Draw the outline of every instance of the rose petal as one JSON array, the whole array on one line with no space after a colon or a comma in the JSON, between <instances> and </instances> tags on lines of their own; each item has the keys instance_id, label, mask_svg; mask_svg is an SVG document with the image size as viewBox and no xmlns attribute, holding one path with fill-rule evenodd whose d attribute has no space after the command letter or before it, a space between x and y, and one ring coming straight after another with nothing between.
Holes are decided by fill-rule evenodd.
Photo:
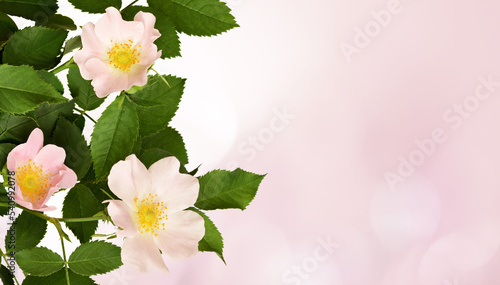
<instances>
[{"instance_id":1,"label":"rose petal","mask_svg":"<svg viewBox=\"0 0 500 285\"><path fill-rule=\"evenodd\" d=\"M165 264L162 258L159 250L156 246L154 241L150 235L143 235L139 234L132 238L126 238L122 247L121 255L123 264L133 265L138 268L142 272L146 272L153 268L168 272L168 269Z\"/></svg>"},{"instance_id":2,"label":"rose petal","mask_svg":"<svg viewBox=\"0 0 500 285\"><path fill-rule=\"evenodd\" d=\"M150 173L143 163L133 154L127 157L126 160L131 162L132 172L133 179L136 191L138 196L145 196L150 193L151 187L151 177Z\"/></svg>"},{"instance_id":3,"label":"rose petal","mask_svg":"<svg viewBox=\"0 0 500 285\"><path fill-rule=\"evenodd\" d=\"M109 202L107 210L112 220L115 225L120 227L124 230L117 231L117 236L131 238L137 234L138 230L131 216L132 209L128 206L125 202L117 200L107 200L103 202Z\"/></svg>"},{"instance_id":4,"label":"rose petal","mask_svg":"<svg viewBox=\"0 0 500 285\"><path fill-rule=\"evenodd\" d=\"M174 213L185 209L192 205L196 202L199 192L199 184L198 179L190 175L179 173L180 162L175 157L171 156L162 159L154 163L149 169L151 176L153 192L158 195L160 200L164 202L168 210L168 213Z\"/></svg>"},{"instance_id":5,"label":"rose petal","mask_svg":"<svg viewBox=\"0 0 500 285\"><path fill-rule=\"evenodd\" d=\"M168 220L165 223L165 230L161 231L158 231L158 236L155 237L155 241L157 245L162 251L165 254L175 259L185 259L190 257L198 252L198 244L205 234L204 220L199 214L188 210L175 213L168 216Z\"/></svg>"},{"instance_id":6,"label":"rose petal","mask_svg":"<svg viewBox=\"0 0 500 285\"><path fill-rule=\"evenodd\" d=\"M43 146L43 132L39 128L35 128L31 133L26 143L15 146L12 150L8 155L7 160L7 165L8 169L12 171L16 171L17 166L25 163L30 159L34 159L37 154Z\"/></svg>"},{"instance_id":7,"label":"rose petal","mask_svg":"<svg viewBox=\"0 0 500 285\"><path fill-rule=\"evenodd\" d=\"M61 188L68 189L74 187L77 182L77 177L76 173L65 165L62 165L62 168L59 173L62 177L59 183L59 187Z\"/></svg>"},{"instance_id":8,"label":"rose petal","mask_svg":"<svg viewBox=\"0 0 500 285\"><path fill-rule=\"evenodd\" d=\"M144 29L143 37L141 38L141 42L153 42L161 36L161 35L158 30L154 28L156 20L155 16L153 14L140 11L135 15L134 20L143 23Z\"/></svg>"},{"instance_id":9,"label":"rose petal","mask_svg":"<svg viewBox=\"0 0 500 285\"><path fill-rule=\"evenodd\" d=\"M103 17L99 19L95 25L95 30L96 34L108 47L112 47L111 39L115 42L127 42L130 38L135 44L141 40L141 36L144 32L144 25L139 22L134 22L124 21L120 13L116 8L112 7L108 7Z\"/></svg>"},{"instance_id":10,"label":"rose petal","mask_svg":"<svg viewBox=\"0 0 500 285\"><path fill-rule=\"evenodd\" d=\"M139 196L147 195L151 187L151 179L148 171L143 164L139 161L135 155L129 155L125 161L120 161L113 166L108 177L108 185L112 192L120 198L132 208L134 207L134 199Z\"/></svg>"},{"instance_id":11,"label":"rose petal","mask_svg":"<svg viewBox=\"0 0 500 285\"><path fill-rule=\"evenodd\" d=\"M33 209L39 209L43 208L48 201L55 193L59 191L59 187L58 184L56 184L46 190L47 192L47 193L43 200L37 201L32 202L33 206Z\"/></svg>"},{"instance_id":12,"label":"rose petal","mask_svg":"<svg viewBox=\"0 0 500 285\"><path fill-rule=\"evenodd\" d=\"M43 147L34 158L34 162L38 165L42 165L44 173L51 173L52 175L57 174L63 165L65 160L66 154L64 149L55 145L50 144Z\"/></svg>"}]
</instances>

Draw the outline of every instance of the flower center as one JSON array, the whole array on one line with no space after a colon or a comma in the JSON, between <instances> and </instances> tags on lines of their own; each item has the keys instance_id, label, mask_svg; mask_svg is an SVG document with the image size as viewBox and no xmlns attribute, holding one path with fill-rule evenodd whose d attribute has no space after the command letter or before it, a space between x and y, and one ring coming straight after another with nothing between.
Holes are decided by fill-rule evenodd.
<instances>
[{"instance_id":1,"label":"flower center","mask_svg":"<svg viewBox=\"0 0 500 285\"><path fill-rule=\"evenodd\" d=\"M108 56L108 63L116 69L128 72L133 65L140 62L139 58L140 56L140 52L138 52L137 48L134 48L132 39L127 42L119 44L111 40L112 48L107 52ZM141 48L141 44L136 47Z\"/></svg>"},{"instance_id":2,"label":"flower center","mask_svg":"<svg viewBox=\"0 0 500 285\"><path fill-rule=\"evenodd\" d=\"M143 199L139 202L138 198L135 198L134 201L138 210L139 230L142 233L146 233L145 232L153 234L158 237L157 231L161 230L165 230L165 225L164 221L168 219L167 215L165 213L166 208L163 202L155 202L156 195L149 194L147 198Z\"/></svg>"},{"instance_id":3,"label":"flower center","mask_svg":"<svg viewBox=\"0 0 500 285\"><path fill-rule=\"evenodd\" d=\"M30 159L28 163L17 167L16 178L17 176L17 183L21 190L23 198L26 202L33 202L38 201L45 198L47 194L47 188L51 186L50 181L50 173L44 173L42 165L37 165Z\"/></svg>"}]
</instances>

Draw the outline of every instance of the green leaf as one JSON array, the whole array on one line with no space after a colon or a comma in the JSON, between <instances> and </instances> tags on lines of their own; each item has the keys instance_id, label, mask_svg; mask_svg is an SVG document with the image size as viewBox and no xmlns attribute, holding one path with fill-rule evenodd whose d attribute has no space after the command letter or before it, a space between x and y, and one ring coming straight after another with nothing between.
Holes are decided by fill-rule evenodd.
<instances>
[{"instance_id":1,"label":"green leaf","mask_svg":"<svg viewBox=\"0 0 500 285\"><path fill-rule=\"evenodd\" d=\"M106 208L107 204L102 202L110 199L110 195L114 200L118 199L118 198L109 188L107 181L103 181L96 184L89 184L88 186L99 202L100 207L100 211L102 211Z\"/></svg>"},{"instance_id":2,"label":"green leaf","mask_svg":"<svg viewBox=\"0 0 500 285\"><path fill-rule=\"evenodd\" d=\"M23 17L27 19L38 21L48 18L54 15L58 8L57 3L56 5L57 0L0 0L0 11L4 12L11 15Z\"/></svg>"},{"instance_id":3,"label":"green leaf","mask_svg":"<svg viewBox=\"0 0 500 285\"><path fill-rule=\"evenodd\" d=\"M37 23L37 24L51 28L55 29L70 30L76 30L77 28L75 24L71 18L58 14L56 14L50 18L44 21Z\"/></svg>"},{"instance_id":4,"label":"green leaf","mask_svg":"<svg viewBox=\"0 0 500 285\"><path fill-rule=\"evenodd\" d=\"M73 114L74 102L68 102L57 104L50 104L44 103L38 107L33 111L33 115L35 120L42 131L43 131L45 139L51 137L54 130L57 122L60 115L69 116Z\"/></svg>"},{"instance_id":5,"label":"green leaf","mask_svg":"<svg viewBox=\"0 0 500 285\"><path fill-rule=\"evenodd\" d=\"M81 179L87 172L91 164L90 150L86 141L80 129L74 124L73 124L63 117L60 116L55 129L53 137L54 139L54 143L59 146L64 148L66 153L65 165L74 170L77 175L78 179Z\"/></svg>"},{"instance_id":6,"label":"green leaf","mask_svg":"<svg viewBox=\"0 0 500 285\"><path fill-rule=\"evenodd\" d=\"M126 96L122 95L115 99L105 110L95 125L92 135L91 146L91 152L96 176L97 180L101 180L107 176L112 166L117 162L124 159L130 154L137 139L139 131L138 119L136 111L133 105Z\"/></svg>"},{"instance_id":7,"label":"green leaf","mask_svg":"<svg viewBox=\"0 0 500 285\"><path fill-rule=\"evenodd\" d=\"M0 168L4 168L3 167L6 163L7 157L10 152L15 146L14 144L6 143L0 143Z\"/></svg>"},{"instance_id":8,"label":"green leaf","mask_svg":"<svg viewBox=\"0 0 500 285\"><path fill-rule=\"evenodd\" d=\"M65 118L73 124L75 124L82 132L85 126L85 117L82 115L71 113L73 114L68 115L64 115Z\"/></svg>"},{"instance_id":9,"label":"green leaf","mask_svg":"<svg viewBox=\"0 0 500 285\"><path fill-rule=\"evenodd\" d=\"M0 143L15 143L13 144L25 143L30 134L37 126L36 122L32 119L28 117L20 116L16 116L5 113L0 113Z\"/></svg>"},{"instance_id":10,"label":"green leaf","mask_svg":"<svg viewBox=\"0 0 500 285\"><path fill-rule=\"evenodd\" d=\"M9 229L5 237L5 245L8 253L12 250L18 252L27 249L31 249L38 245L43 238L46 232L47 228L47 221L36 216L28 212L23 211L16 219Z\"/></svg>"},{"instance_id":11,"label":"green leaf","mask_svg":"<svg viewBox=\"0 0 500 285\"><path fill-rule=\"evenodd\" d=\"M139 156L142 163L148 168L153 164L159 160L163 158L171 156L176 156L171 153L167 151L160 149L154 148L152 149L147 149ZM184 173L187 174L189 173L186 169L184 165L181 164L179 169L180 173Z\"/></svg>"},{"instance_id":12,"label":"green leaf","mask_svg":"<svg viewBox=\"0 0 500 285\"><path fill-rule=\"evenodd\" d=\"M148 168L153 164L159 160L166 157L173 156L175 156L173 154L167 151L160 149L155 148L153 149L148 149L143 152L139 157L141 161L145 166L147 168Z\"/></svg>"},{"instance_id":13,"label":"green leaf","mask_svg":"<svg viewBox=\"0 0 500 285\"><path fill-rule=\"evenodd\" d=\"M195 206L201 209L208 210L236 208L244 210L254 198L257 192L259 186L265 175L260 175L248 172L238 168L232 172L224 170L214 170L200 177L199 176L200 190L199 195Z\"/></svg>"},{"instance_id":14,"label":"green leaf","mask_svg":"<svg viewBox=\"0 0 500 285\"><path fill-rule=\"evenodd\" d=\"M188 164L188 159L187 152L182 138L180 134L174 129L167 126L158 132L150 136L143 138L142 149L161 149L171 153L176 156L179 161L183 164Z\"/></svg>"},{"instance_id":15,"label":"green leaf","mask_svg":"<svg viewBox=\"0 0 500 285\"><path fill-rule=\"evenodd\" d=\"M66 274L65 269L62 269L55 273L45 277L27 276L25 280L23 281L22 285L67 285ZM96 283L89 277L76 274L69 270L69 279L71 284L80 285L96 285Z\"/></svg>"},{"instance_id":16,"label":"green leaf","mask_svg":"<svg viewBox=\"0 0 500 285\"><path fill-rule=\"evenodd\" d=\"M63 218L82 218L91 217L100 211L100 206L98 201L90 189L81 184L78 184L72 188L67 195L64 201L63 212ZM90 241L92 235L94 234L98 224L97 220L90 222L70 222L65 224L75 235L82 244Z\"/></svg>"},{"instance_id":17,"label":"green leaf","mask_svg":"<svg viewBox=\"0 0 500 285\"><path fill-rule=\"evenodd\" d=\"M83 12L96 13L105 13L105 9L108 7L112 6L120 10L122 4L122 0L69 0L69 1L74 7L83 11Z\"/></svg>"},{"instance_id":18,"label":"green leaf","mask_svg":"<svg viewBox=\"0 0 500 285\"><path fill-rule=\"evenodd\" d=\"M226 263L223 256L223 247L224 247L222 235L221 234L215 225L206 214L199 210L192 207L188 209L197 213L202 216L205 222L205 235L199 243L199 251L206 252L214 252L221 258L224 263Z\"/></svg>"},{"instance_id":19,"label":"green leaf","mask_svg":"<svg viewBox=\"0 0 500 285\"><path fill-rule=\"evenodd\" d=\"M81 36L76 36L67 40L63 50L62 56L63 56L73 51L73 50L82 48Z\"/></svg>"},{"instance_id":20,"label":"green leaf","mask_svg":"<svg viewBox=\"0 0 500 285\"><path fill-rule=\"evenodd\" d=\"M7 64L16 65L28 65L32 66L36 69L49 69L56 66L59 62L58 56L61 54L61 50L68 33L66 30L56 30L43 27L29 27L15 33L9 40L5 48L3 56L3 62Z\"/></svg>"},{"instance_id":21,"label":"green leaf","mask_svg":"<svg viewBox=\"0 0 500 285\"><path fill-rule=\"evenodd\" d=\"M71 95L75 99L75 103L79 106L84 110L93 110L100 106L104 101L106 99L97 97L93 87L91 84L91 81L83 79L81 75L78 67L73 67L75 68L70 68L67 76L69 89L70 89Z\"/></svg>"},{"instance_id":22,"label":"green leaf","mask_svg":"<svg viewBox=\"0 0 500 285\"><path fill-rule=\"evenodd\" d=\"M16 260L20 268L25 272L35 276L47 276L59 270L64 266L64 262L62 258L56 253L44 247L39 247L37 248L29 249L21 251L16 254Z\"/></svg>"},{"instance_id":23,"label":"green leaf","mask_svg":"<svg viewBox=\"0 0 500 285\"><path fill-rule=\"evenodd\" d=\"M162 17L156 17L155 28L159 31L161 35L155 42L159 50L163 51L162 52L161 58L171 58L175 57L180 56L180 42L179 37L174 24L167 17L163 15ZM139 6L129 6L121 12L124 20L131 21L133 20L136 14L140 11L147 12L155 14L154 9L149 7Z\"/></svg>"},{"instance_id":24,"label":"green leaf","mask_svg":"<svg viewBox=\"0 0 500 285\"><path fill-rule=\"evenodd\" d=\"M157 19L163 16L157 11L160 11L170 18L179 31L189 35L202 36L209 36L216 35L229 30L238 26L235 20L226 4L218 0L148 0L149 5L154 9Z\"/></svg>"},{"instance_id":25,"label":"green leaf","mask_svg":"<svg viewBox=\"0 0 500 285\"><path fill-rule=\"evenodd\" d=\"M122 265L121 256L121 248L115 245L102 241L96 241L80 245L70 256L68 261L70 269L76 273L81 275L88 276L109 272L116 269Z\"/></svg>"},{"instance_id":26,"label":"green leaf","mask_svg":"<svg viewBox=\"0 0 500 285\"><path fill-rule=\"evenodd\" d=\"M3 265L1 265L0 268L0 279L4 285L14 285L13 275L9 269Z\"/></svg>"},{"instance_id":27,"label":"green leaf","mask_svg":"<svg viewBox=\"0 0 500 285\"><path fill-rule=\"evenodd\" d=\"M36 70L37 74L48 83L53 86L55 90L62 94L64 93L64 88L57 76L52 73L45 70Z\"/></svg>"},{"instance_id":28,"label":"green leaf","mask_svg":"<svg viewBox=\"0 0 500 285\"><path fill-rule=\"evenodd\" d=\"M102 203L103 201L111 199L107 194L111 195L115 200L119 198L110 190L108 186L107 181L97 182L95 180L95 173L92 166L86 175L79 182L89 188L97 199L99 203L99 207L100 207L99 211L103 211L106 207L107 204Z\"/></svg>"},{"instance_id":29,"label":"green leaf","mask_svg":"<svg viewBox=\"0 0 500 285\"><path fill-rule=\"evenodd\" d=\"M16 32L18 28L16 24L7 14L0 12L0 45L8 40L12 34Z\"/></svg>"},{"instance_id":30,"label":"green leaf","mask_svg":"<svg viewBox=\"0 0 500 285\"><path fill-rule=\"evenodd\" d=\"M58 103L68 101L57 90L38 75L38 73L28 66L18 66L0 65L0 109L13 114L24 113L32 110L44 102L53 103Z\"/></svg>"},{"instance_id":31,"label":"green leaf","mask_svg":"<svg viewBox=\"0 0 500 285\"><path fill-rule=\"evenodd\" d=\"M156 133L167 125L175 115L183 93L186 80L172 76L164 76L164 79L170 84L170 88L158 74L150 77L147 84L141 89L129 96L137 105L136 107L139 119L139 131L141 137L147 136Z\"/></svg>"},{"instance_id":32,"label":"green leaf","mask_svg":"<svg viewBox=\"0 0 500 285\"><path fill-rule=\"evenodd\" d=\"M10 201L8 195L6 188L1 184L0 185L0 202L7 203ZM0 216L8 215L11 210L11 208L9 207L0 207ZM9 216L9 220L13 220L13 216ZM13 194L13 189L9 187L11 189L9 189Z\"/></svg>"}]
</instances>

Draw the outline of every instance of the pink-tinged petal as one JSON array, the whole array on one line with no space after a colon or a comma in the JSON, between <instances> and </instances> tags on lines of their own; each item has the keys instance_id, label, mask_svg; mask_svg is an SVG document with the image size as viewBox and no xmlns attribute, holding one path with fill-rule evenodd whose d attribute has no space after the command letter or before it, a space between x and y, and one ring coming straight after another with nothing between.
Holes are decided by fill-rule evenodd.
<instances>
[{"instance_id":1,"label":"pink-tinged petal","mask_svg":"<svg viewBox=\"0 0 500 285\"><path fill-rule=\"evenodd\" d=\"M39 128L35 128L31 133L26 143L19 145L12 149L12 151L8 154L7 161L7 165L8 169L12 171L16 171L17 164L23 164L30 159L34 159L37 154L43 146L43 132Z\"/></svg>"},{"instance_id":2,"label":"pink-tinged petal","mask_svg":"<svg viewBox=\"0 0 500 285\"><path fill-rule=\"evenodd\" d=\"M186 210L169 215L168 219L165 223L165 231L158 231L158 235L155 239L157 246L161 249L163 253L175 259L185 259L192 256L198 252L198 244L205 234L204 219L198 214L192 211Z\"/></svg>"},{"instance_id":3,"label":"pink-tinged petal","mask_svg":"<svg viewBox=\"0 0 500 285\"><path fill-rule=\"evenodd\" d=\"M130 85L126 75L117 74L113 71L106 74L98 75L91 83L94 88L97 97L101 98L105 97L111 93L124 90L127 90L131 87L127 87ZM93 59L88 62L95 60ZM107 68L108 67L102 67Z\"/></svg>"},{"instance_id":4,"label":"pink-tinged petal","mask_svg":"<svg viewBox=\"0 0 500 285\"><path fill-rule=\"evenodd\" d=\"M98 58L93 57L95 58L91 58L85 62L85 69L91 74L92 74L93 79L104 76L110 75L112 70L112 69L109 64Z\"/></svg>"},{"instance_id":5,"label":"pink-tinged petal","mask_svg":"<svg viewBox=\"0 0 500 285\"><path fill-rule=\"evenodd\" d=\"M28 209L33 210L33 207L32 203L24 201L21 197L21 199L18 199L18 197L16 197L16 201L15 202L20 205Z\"/></svg>"},{"instance_id":6,"label":"pink-tinged petal","mask_svg":"<svg viewBox=\"0 0 500 285\"><path fill-rule=\"evenodd\" d=\"M95 25L92 23L86 23L82 28L82 46L84 46L86 50L87 49L96 53L96 54L104 56L106 53L104 52L108 47L105 43L101 41L99 37L97 35L95 29Z\"/></svg>"},{"instance_id":7,"label":"pink-tinged petal","mask_svg":"<svg viewBox=\"0 0 500 285\"><path fill-rule=\"evenodd\" d=\"M161 36L161 35L158 30L154 28L156 20L155 16L153 14L140 11L135 15L134 20L134 21L141 22L143 23L144 29L143 38L142 36L141 42L153 42Z\"/></svg>"},{"instance_id":8,"label":"pink-tinged petal","mask_svg":"<svg viewBox=\"0 0 500 285\"><path fill-rule=\"evenodd\" d=\"M115 42L128 41L129 39L135 41L133 42L137 42L142 38L140 37L144 32L144 26L138 22L134 22L124 21L120 13L116 8L112 7L108 7L106 10L106 14L101 18L98 21L95 25L95 31L97 36L109 47L111 47L111 39Z\"/></svg>"},{"instance_id":9,"label":"pink-tinged petal","mask_svg":"<svg viewBox=\"0 0 500 285\"><path fill-rule=\"evenodd\" d=\"M133 180L134 180L135 188L139 194L149 193L151 188L151 179L150 174L148 170L142 162L134 154L127 156L126 161L131 161Z\"/></svg>"},{"instance_id":10,"label":"pink-tinged petal","mask_svg":"<svg viewBox=\"0 0 500 285\"><path fill-rule=\"evenodd\" d=\"M139 234L134 237L125 239L124 243L122 247L121 255L123 263L137 267L140 271L145 273L151 269L155 268L168 273L168 269L165 264L162 258L159 250L156 246L154 241L150 235L143 235Z\"/></svg>"},{"instance_id":11,"label":"pink-tinged petal","mask_svg":"<svg viewBox=\"0 0 500 285\"><path fill-rule=\"evenodd\" d=\"M134 204L134 199L137 195L137 192L135 188L135 184L133 180L132 171L132 166L130 161L120 161L113 165L108 176L108 185L111 191L118 197L125 202L128 206L132 208Z\"/></svg>"},{"instance_id":12,"label":"pink-tinged petal","mask_svg":"<svg viewBox=\"0 0 500 285\"><path fill-rule=\"evenodd\" d=\"M95 31L95 26L91 23L86 23L82 28L82 44L83 48L75 52L74 56L74 60L80 68L80 72L83 78L87 80L91 80L94 76L92 72L87 69L86 65L87 61L93 58L105 58L108 47L96 36Z\"/></svg>"},{"instance_id":13,"label":"pink-tinged petal","mask_svg":"<svg viewBox=\"0 0 500 285\"><path fill-rule=\"evenodd\" d=\"M43 147L38 153L34 159L34 162L39 165L42 165L44 172L49 173L53 175L58 173L64 163L66 155L65 150L61 147L54 145L50 144Z\"/></svg>"},{"instance_id":14,"label":"pink-tinged petal","mask_svg":"<svg viewBox=\"0 0 500 285\"><path fill-rule=\"evenodd\" d=\"M57 209L57 207L53 206L42 205L41 207L32 207L34 208L32 210L36 211L45 212L49 211L53 211Z\"/></svg>"},{"instance_id":15,"label":"pink-tinged petal","mask_svg":"<svg viewBox=\"0 0 500 285\"><path fill-rule=\"evenodd\" d=\"M164 201L169 213L177 212L185 209L193 205L197 200L199 192L199 184L198 179L190 175L179 173L180 163L177 158L170 156L162 159L154 163L149 169L151 176L153 192L158 195L161 201Z\"/></svg>"},{"instance_id":16,"label":"pink-tinged petal","mask_svg":"<svg viewBox=\"0 0 500 285\"><path fill-rule=\"evenodd\" d=\"M23 198L21 189L20 189L19 185L16 184L15 187L14 193L14 197L17 203L17 201L23 201L24 203L24 198Z\"/></svg>"},{"instance_id":17,"label":"pink-tinged petal","mask_svg":"<svg viewBox=\"0 0 500 285\"><path fill-rule=\"evenodd\" d=\"M144 86L146 83L147 85L148 77L146 72L142 72L137 75L132 77L129 77L129 81L131 85L129 89L133 86L135 85L138 86Z\"/></svg>"},{"instance_id":18,"label":"pink-tinged petal","mask_svg":"<svg viewBox=\"0 0 500 285\"><path fill-rule=\"evenodd\" d=\"M76 173L65 165L62 165L62 169L58 172L62 177L60 182L59 183L59 187L61 188L68 189L74 187L77 182L77 177Z\"/></svg>"},{"instance_id":19,"label":"pink-tinged petal","mask_svg":"<svg viewBox=\"0 0 500 285\"><path fill-rule=\"evenodd\" d=\"M132 218L131 214L132 209L124 202L119 200L107 200L103 202L109 202L107 210L114 224L124 230L118 230L117 235L123 237L131 238L137 234L138 230Z\"/></svg>"},{"instance_id":20,"label":"pink-tinged petal","mask_svg":"<svg viewBox=\"0 0 500 285\"><path fill-rule=\"evenodd\" d=\"M120 198L132 208L134 207L134 198L143 195L147 195L151 187L151 181L150 174L144 165L136 156L132 154L127 157L124 161L120 161L113 166L108 177L108 184L112 192Z\"/></svg>"},{"instance_id":21,"label":"pink-tinged petal","mask_svg":"<svg viewBox=\"0 0 500 285\"><path fill-rule=\"evenodd\" d=\"M161 57L161 51L157 51L157 46L153 44L150 45L141 49L141 54L140 63L137 64L133 67L142 70L146 72L149 67L152 64ZM133 74L137 73L137 70L134 70Z\"/></svg>"},{"instance_id":22,"label":"pink-tinged petal","mask_svg":"<svg viewBox=\"0 0 500 285\"><path fill-rule=\"evenodd\" d=\"M47 189L47 194L44 198L44 199L40 201L36 201L32 202L33 206L33 209L38 209L43 208L48 201L55 193L59 191L59 187L57 183L56 185Z\"/></svg>"},{"instance_id":23,"label":"pink-tinged petal","mask_svg":"<svg viewBox=\"0 0 500 285\"><path fill-rule=\"evenodd\" d=\"M44 205L42 208L38 209L33 209L35 210L43 212L53 211L57 209L57 207L53 206L48 206Z\"/></svg>"}]
</instances>

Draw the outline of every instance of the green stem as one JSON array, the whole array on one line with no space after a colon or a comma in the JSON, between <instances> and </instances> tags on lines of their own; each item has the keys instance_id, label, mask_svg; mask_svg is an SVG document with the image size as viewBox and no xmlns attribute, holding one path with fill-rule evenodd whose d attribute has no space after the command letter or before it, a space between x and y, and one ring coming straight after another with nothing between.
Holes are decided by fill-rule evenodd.
<instances>
[{"instance_id":1,"label":"green stem","mask_svg":"<svg viewBox=\"0 0 500 285\"><path fill-rule=\"evenodd\" d=\"M91 116L87 114L85 110L82 110L75 107L74 110L80 112L81 115L85 116L89 119L95 124L97 123Z\"/></svg>"},{"instance_id":2,"label":"green stem","mask_svg":"<svg viewBox=\"0 0 500 285\"><path fill-rule=\"evenodd\" d=\"M158 72L153 68L151 67L150 69L154 71L157 75L159 75L162 80L166 83L169 88L171 88L171 87L166 79Z\"/></svg>"},{"instance_id":3,"label":"green stem","mask_svg":"<svg viewBox=\"0 0 500 285\"><path fill-rule=\"evenodd\" d=\"M87 217L83 218L61 218L57 219L58 221L67 223L76 222L85 222L96 221L103 220L102 217Z\"/></svg>"},{"instance_id":4,"label":"green stem","mask_svg":"<svg viewBox=\"0 0 500 285\"><path fill-rule=\"evenodd\" d=\"M7 269L9 267L8 263L9 264L7 259L6 257L6 253L5 255L1 249L0 250L0 254L3 258L6 264ZM13 278L15 281L17 285L19 285L19 283L14 273L14 272L11 271Z\"/></svg>"},{"instance_id":5,"label":"green stem","mask_svg":"<svg viewBox=\"0 0 500 285\"><path fill-rule=\"evenodd\" d=\"M103 190L105 189L100 188L101 191L111 199L114 200L116 199L114 198L108 193L106 192L108 191Z\"/></svg>"},{"instance_id":6,"label":"green stem","mask_svg":"<svg viewBox=\"0 0 500 285\"><path fill-rule=\"evenodd\" d=\"M89 119L95 124L98 122L94 120L91 116L86 113L83 113L83 115L87 117Z\"/></svg>"},{"instance_id":7,"label":"green stem","mask_svg":"<svg viewBox=\"0 0 500 285\"><path fill-rule=\"evenodd\" d=\"M140 0L136 0L134 1L128 5L123 9L122 10L122 11L133 5L139 1Z\"/></svg>"},{"instance_id":8,"label":"green stem","mask_svg":"<svg viewBox=\"0 0 500 285\"><path fill-rule=\"evenodd\" d=\"M64 237L65 235L58 220L59 219L51 218L50 220L56 227L60 236L62 249L63 253L63 257L65 268L66 277L67 285L70 285L69 273L68 269L68 265L64 243Z\"/></svg>"},{"instance_id":9,"label":"green stem","mask_svg":"<svg viewBox=\"0 0 500 285\"><path fill-rule=\"evenodd\" d=\"M57 67L51 71L54 75L60 72L69 68L74 61L72 57L71 59L68 60L68 61L61 65Z\"/></svg>"},{"instance_id":10,"label":"green stem","mask_svg":"<svg viewBox=\"0 0 500 285\"><path fill-rule=\"evenodd\" d=\"M16 204L16 208L17 207L32 214L45 220L50 222L51 219L52 218L40 212L31 210L24 207L18 204ZM8 203L0 202L0 206L5 207L10 207L10 205Z\"/></svg>"},{"instance_id":11,"label":"green stem","mask_svg":"<svg viewBox=\"0 0 500 285\"><path fill-rule=\"evenodd\" d=\"M45 220L52 223L55 223L54 220L58 223L61 222L84 222L91 221L106 220L106 217L102 216L87 217L81 218L56 218L50 217L42 213L36 211L30 210L24 207L17 204L16 203L16 207L17 207L32 214ZM10 207L8 203L0 202L0 207Z\"/></svg>"}]
</instances>

